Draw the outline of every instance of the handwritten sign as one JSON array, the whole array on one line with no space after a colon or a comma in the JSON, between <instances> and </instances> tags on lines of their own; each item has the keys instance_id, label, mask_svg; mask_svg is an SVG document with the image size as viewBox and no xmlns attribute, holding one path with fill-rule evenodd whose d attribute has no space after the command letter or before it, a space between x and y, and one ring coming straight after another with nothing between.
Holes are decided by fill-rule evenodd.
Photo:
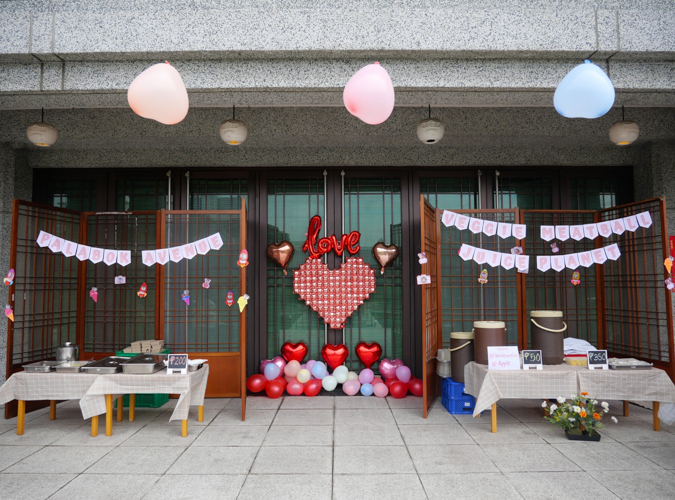
<instances>
[{"instance_id":1,"label":"handwritten sign","mask_svg":"<svg viewBox=\"0 0 675 500\"><path fill-rule=\"evenodd\" d=\"M188 364L188 354L170 354L168 357L167 373L170 374L177 372L183 374L187 374Z\"/></svg>"},{"instance_id":2,"label":"handwritten sign","mask_svg":"<svg viewBox=\"0 0 675 500\"><path fill-rule=\"evenodd\" d=\"M488 354L488 370L520 370L520 358L517 346L487 346Z\"/></svg>"},{"instance_id":3,"label":"handwritten sign","mask_svg":"<svg viewBox=\"0 0 675 500\"><path fill-rule=\"evenodd\" d=\"M543 370L542 354L542 350L523 350L523 369L527 370L530 368L534 368L538 370Z\"/></svg>"},{"instance_id":4,"label":"handwritten sign","mask_svg":"<svg viewBox=\"0 0 675 500\"><path fill-rule=\"evenodd\" d=\"M590 370L599 369L608 370L608 359L606 350L589 350L587 354L588 356L588 367Z\"/></svg>"}]
</instances>

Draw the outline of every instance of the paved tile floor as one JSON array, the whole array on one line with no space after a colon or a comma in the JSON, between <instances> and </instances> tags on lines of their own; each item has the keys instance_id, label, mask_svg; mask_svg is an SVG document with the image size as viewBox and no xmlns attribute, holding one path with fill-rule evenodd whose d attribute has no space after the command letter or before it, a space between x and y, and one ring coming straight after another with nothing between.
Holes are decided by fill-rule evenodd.
<instances>
[{"instance_id":1,"label":"paved tile floor","mask_svg":"<svg viewBox=\"0 0 675 500\"><path fill-rule=\"evenodd\" d=\"M168 421L174 399L160 409L138 409L136 422L114 422L114 436L105 437L103 424L98 438L90 438L90 423L82 420L77 401L59 404L56 421L50 421L47 409L27 415L26 434L17 437L14 420L0 420L0 499L44 499L257 499L447 499L456 498L535 499L572 494L595 498L668 499L675 498L675 428L663 424L661 433L652 431L652 411L631 404L631 418L618 417L621 423L606 428L599 443L568 442L561 431L543 420L539 401L502 401L499 407L499 433L491 434L489 411L479 420L467 415L452 416L437 402L427 420L422 419L420 398L408 397L402 400L358 397L289 397L273 400L263 397L248 397L247 422L240 422L240 400L214 399L205 402L205 422L196 423L196 409L191 415L189 437L180 437L180 423Z\"/></svg>"}]
</instances>

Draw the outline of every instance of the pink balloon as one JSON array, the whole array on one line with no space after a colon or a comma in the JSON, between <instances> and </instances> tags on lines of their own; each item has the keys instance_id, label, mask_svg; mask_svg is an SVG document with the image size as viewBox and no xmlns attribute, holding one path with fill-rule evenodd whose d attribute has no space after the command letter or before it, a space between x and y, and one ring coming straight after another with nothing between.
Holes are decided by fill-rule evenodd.
<instances>
[{"instance_id":1,"label":"pink balloon","mask_svg":"<svg viewBox=\"0 0 675 500\"><path fill-rule=\"evenodd\" d=\"M301 367L300 363L296 360L290 360L286 365L284 369L285 376L286 375L291 377L295 377L299 371L300 371Z\"/></svg>"},{"instance_id":2,"label":"pink balloon","mask_svg":"<svg viewBox=\"0 0 675 500\"><path fill-rule=\"evenodd\" d=\"M284 358L280 356L275 356L271 361L279 367L281 373L284 373L285 367L287 363L286 362Z\"/></svg>"},{"instance_id":3,"label":"pink balloon","mask_svg":"<svg viewBox=\"0 0 675 500\"><path fill-rule=\"evenodd\" d=\"M398 359L391 360L386 358L381 360L379 366L379 370L384 379L388 379L396 376L396 369L404 364L402 360Z\"/></svg>"},{"instance_id":4,"label":"pink balloon","mask_svg":"<svg viewBox=\"0 0 675 500\"><path fill-rule=\"evenodd\" d=\"M396 369L396 378L402 382L406 384L410 380L411 376L411 372L409 368L405 366L401 366Z\"/></svg>"},{"instance_id":5,"label":"pink balloon","mask_svg":"<svg viewBox=\"0 0 675 500\"><path fill-rule=\"evenodd\" d=\"M347 380L343 385L343 392L349 396L353 396L357 394L360 390L361 385L358 380Z\"/></svg>"},{"instance_id":6,"label":"pink balloon","mask_svg":"<svg viewBox=\"0 0 675 500\"><path fill-rule=\"evenodd\" d=\"M372 380L371 385L375 386L378 384L382 384L385 382L379 377L374 377L373 382Z\"/></svg>"},{"instance_id":7,"label":"pink balloon","mask_svg":"<svg viewBox=\"0 0 675 500\"><path fill-rule=\"evenodd\" d=\"M393 111L395 100L395 94L393 85L387 71L376 62L362 68L353 75L347 83L343 92L343 101L345 106L350 113L370 125L377 125L387 120Z\"/></svg>"},{"instance_id":8,"label":"pink balloon","mask_svg":"<svg viewBox=\"0 0 675 500\"><path fill-rule=\"evenodd\" d=\"M303 394L304 388L304 384L301 383L294 379L294 380L289 381L289 382L286 389L287 393L292 396L298 396Z\"/></svg>"},{"instance_id":9,"label":"pink balloon","mask_svg":"<svg viewBox=\"0 0 675 500\"><path fill-rule=\"evenodd\" d=\"M374 375L373 371L367 368L363 370L362 370L359 375L359 382L362 384L370 383L374 380Z\"/></svg>"},{"instance_id":10,"label":"pink balloon","mask_svg":"<svg viewBox=\"0 0 675 500\"><path fill-rule=\"evenodd\" d=\"M294 380L297 380L295 376L292 376L284 375L284 379L285 379L287 383L289 383Z\"/></svg>"},{"instance_id":11,"label":"pink balloon","mask_svg":"<svg viewBox=\"0 0 675 500\"><path fill-rule=\"evenodd\" d=\"M142 117L155 120L166 125L172 125L181 122L188 113L189 105L189 98L183 80L176 69L167 62L153 65L142 72L133 80L129 87L127 96L129 105L134 112Z\"/></svg>"},{"instance_id":12,"label":"pink balloon","mask_svg":"<svg viewBox=\"0 0 675 500\"><path fill-rule=\"evenodd\" d=\"M389 388L385 385L387 384L380 383L380 384L375 385L373 389L376 396L380 398L383 398L387 396L389 392Z\"/></svg>"},{"instance_id":13,"label":"pink balloon","mask_svg":"<svg viewBox=\"0 0 675 500\"><path fill-rule=\"evenodd\" d=\"M272 363L272 361L268 359L266 360L261 361L259 368L261 374L264 374L264 369L268 364Z\"/></svg>"}]
</instances>

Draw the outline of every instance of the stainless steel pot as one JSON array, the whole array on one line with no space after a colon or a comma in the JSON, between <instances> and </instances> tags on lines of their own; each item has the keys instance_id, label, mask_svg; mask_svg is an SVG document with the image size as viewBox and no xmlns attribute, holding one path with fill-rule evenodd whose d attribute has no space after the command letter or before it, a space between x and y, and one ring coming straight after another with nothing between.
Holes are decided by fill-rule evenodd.
<instances>
[{"instance_id":1,"label":"stainless steel pot","mask_svg":"<svg viewBox=\"0 0 675 500\"><path fill-rule=\"evenodd\" d=\"M79 346L76 345L70 342L66 342L56 348L56 360L66 362L75 361L79 360Z\"/></svg>"}]
</instances>

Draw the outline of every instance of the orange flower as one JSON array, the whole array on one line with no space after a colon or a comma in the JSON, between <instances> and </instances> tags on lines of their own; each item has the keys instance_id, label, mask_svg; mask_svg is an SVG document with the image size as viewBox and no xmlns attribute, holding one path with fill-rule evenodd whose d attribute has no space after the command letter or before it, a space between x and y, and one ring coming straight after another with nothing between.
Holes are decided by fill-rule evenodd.
<instances>
[{"instance_id":1,"label":"orange flower","mask_svg":"<svg viewBox=\"0 0 675 500\"><path fill-rule=\"evenodd\" d=\"M583 402L581 402L579 403L581 407L584 407L585 406Z\"/></svg>"},{"instance_id":2,"label":"orange flower","mask_svg":"<svg viewBox=\"0 0 675 500\"><path fill-rule=\"evenodd\" d=\"M599 420L601 419L601 417L598 413L594 413L593 416L594 419Z\"/></svg>"},{"instance_id":3,"label":"orange flower","mask_svg":"<svg viewBox=\"0 0 675 500\"><path fill-rule=\"evenodd\" d=\"M581 392L581 395L584 396L588 396L589 393L585 392Z\"/></svg>"},{"instance_id":4,"label":"orange flower","mask_svg":"<svg viewBox=\"0 0 675 500\"><path fill-rule=\"evenodd\" d=\"M580 417L585 418L587 415L587 413L583 410L579 413Z\"/></svg>"}]
</instances>

